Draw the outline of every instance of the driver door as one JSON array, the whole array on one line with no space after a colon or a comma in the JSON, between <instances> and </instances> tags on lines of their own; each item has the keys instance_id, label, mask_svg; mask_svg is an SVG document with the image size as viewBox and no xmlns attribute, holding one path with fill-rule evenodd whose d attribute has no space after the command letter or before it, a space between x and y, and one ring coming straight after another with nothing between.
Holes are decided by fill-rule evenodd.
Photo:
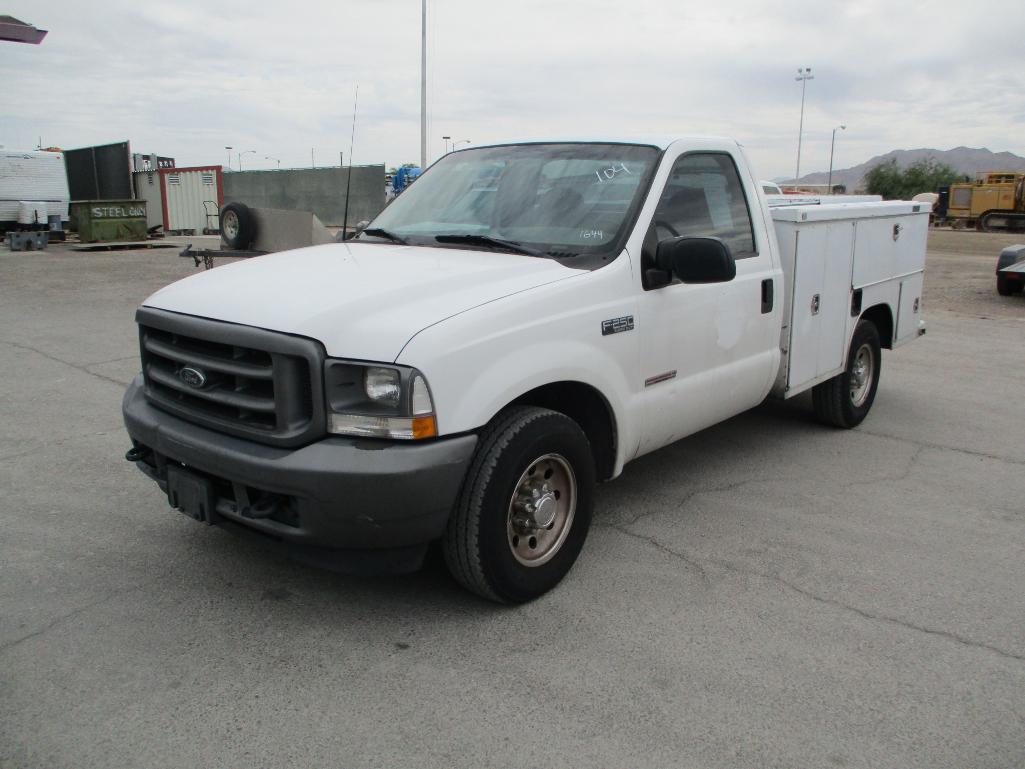
<instances>
[{"instance_id":1,"label":"driver door","mask_svg":"<svg viewBox=\"0 0 1025 769\"><path fill-rule=\"evenodd\" d=\"M686 284L674 278L671 284L644 289L639 301L650 335L640 355L644 379L645 429L639 452L651 451L757 405L765 397L776 374L779 358L779 296L782 289L780 271L772 266L769 244L754 229L748 199L757 205L758 199L753 189L745 189L734 158L727 152L689 152L677 158L664 188L645 241L649 267L658 241L679 236L720 237L736 260L736 278L724 283Z\"/></svg>"}]
</instances>

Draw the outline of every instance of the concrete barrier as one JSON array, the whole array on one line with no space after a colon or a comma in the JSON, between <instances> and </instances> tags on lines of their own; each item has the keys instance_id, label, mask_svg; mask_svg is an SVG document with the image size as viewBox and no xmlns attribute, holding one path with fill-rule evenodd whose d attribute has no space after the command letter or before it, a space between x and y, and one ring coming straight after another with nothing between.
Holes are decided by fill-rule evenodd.
<instances>
[{"instance_id":1,"label":"concrete barrier","mask_svg":"<svg viewBox=\"0 0 1025 769\"><path fill-rule=\"evenodd\" d=\"M311 169L269 170L223 173L223 202L240 202L252 207L306 211L314 213L326 226L342 226L345 206L346 181L350 168L330 167ZM358 221L373 219L385 206L385 170L383 165L353 166L348 217L350 228Z\"/></svg>"}]
</instances>

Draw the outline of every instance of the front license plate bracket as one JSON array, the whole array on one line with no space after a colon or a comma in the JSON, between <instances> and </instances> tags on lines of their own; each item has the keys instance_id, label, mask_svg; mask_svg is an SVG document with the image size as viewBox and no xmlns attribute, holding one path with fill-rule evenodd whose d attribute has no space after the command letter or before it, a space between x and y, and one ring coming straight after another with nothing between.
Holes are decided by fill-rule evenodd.
<instances>
[{"instance_id":1,"label":"front license plate bracket","mask_svg":"<svg viewBox=\"0 0 1025 769\"><path fill-rule=\"evenodd\" d=\"M179 467L169 466L167 470L167 497L170 505L193 519L212 525L216 520L216 497L214 493L213 485L209 479Z\"/></svg>"}]
</instances>

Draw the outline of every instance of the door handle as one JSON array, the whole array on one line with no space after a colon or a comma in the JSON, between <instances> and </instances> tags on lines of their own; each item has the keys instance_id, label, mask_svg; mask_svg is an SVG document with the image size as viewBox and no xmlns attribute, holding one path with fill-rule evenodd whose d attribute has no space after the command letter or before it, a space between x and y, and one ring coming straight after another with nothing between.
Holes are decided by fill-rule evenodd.
<instances>
[{"instance_id":1,"label":"door handle","mask_svg":"<svg viewBox=\"0 0 1025 769\"><path fill-rule=\"evenodd\" d=\"M772 311L774 304L774 282L772 278L762 280L761 287L761 313L766 314Z\"/></svg>"}]
</instances>

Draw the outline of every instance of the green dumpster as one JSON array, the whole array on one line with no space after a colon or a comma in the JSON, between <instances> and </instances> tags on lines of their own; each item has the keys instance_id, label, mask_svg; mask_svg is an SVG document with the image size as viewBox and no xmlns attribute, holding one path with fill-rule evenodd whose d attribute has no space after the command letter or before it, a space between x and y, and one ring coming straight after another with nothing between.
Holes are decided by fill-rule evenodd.
<instances>
[{"instance_id":1,"label":"green dumpster","mask_svg":"<svg viewBox=\"0 0 1025 769\"><path fill-rule=\"evenodd\" d=\"M73 229L77 230L81 242L85 243L115 241L142 241L147 239L147 216L145 200L92 200L90 201L73 201L70 206L70 222Z\"/></svg>"}]
</instances>

